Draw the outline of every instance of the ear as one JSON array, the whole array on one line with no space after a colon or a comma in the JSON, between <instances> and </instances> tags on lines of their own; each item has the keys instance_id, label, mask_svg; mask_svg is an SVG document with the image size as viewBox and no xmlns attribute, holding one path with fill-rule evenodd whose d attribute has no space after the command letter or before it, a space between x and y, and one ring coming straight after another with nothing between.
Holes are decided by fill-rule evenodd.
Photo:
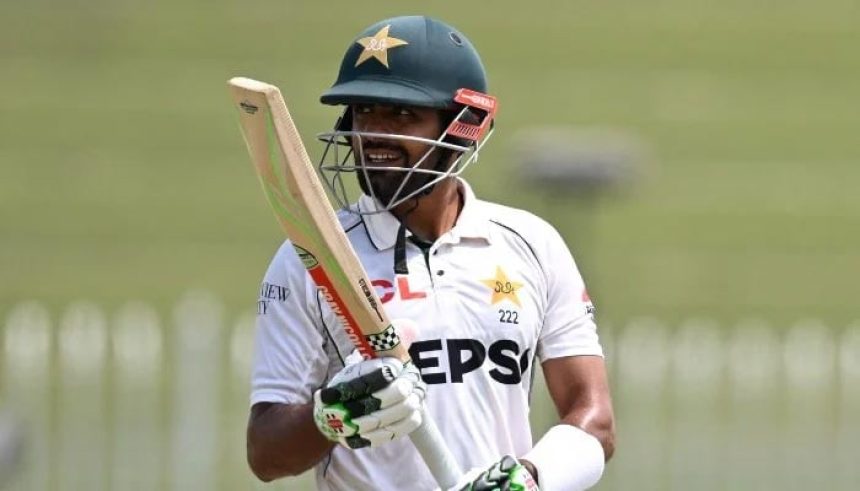
<instances>
[{"instance_id":1,"label":"ear","mask_svg":"<svg viewBox=\"0 0 860 491\"><path fill-rule=\"evenodd\" d=\"M353 115L353 111L352 106L347 105L343 113L338 119L335 125L335 131L352 131Z\"/></svg>"}]
</instances>

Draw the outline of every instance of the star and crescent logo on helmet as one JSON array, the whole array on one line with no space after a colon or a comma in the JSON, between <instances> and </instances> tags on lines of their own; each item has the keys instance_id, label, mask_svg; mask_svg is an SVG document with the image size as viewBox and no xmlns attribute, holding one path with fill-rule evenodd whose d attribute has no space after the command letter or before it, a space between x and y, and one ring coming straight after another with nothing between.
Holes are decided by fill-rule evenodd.
<instances>
[{"instance_id":1,"label":"star and crescent logo on helmet","mask_svg":"<svg viewBox=\"0 0 860 491\"><path fill-rule=\"evenodd\" d=\"M369 59L374 58L387 68L389 68L388 55L388 50L405 45L409 44L407 41L389 36L390 25L386 25L374 35L370 37L364 37L355 42L364 48L358 57L355 66L357 67Z\"/></svg>"}]
</instances>

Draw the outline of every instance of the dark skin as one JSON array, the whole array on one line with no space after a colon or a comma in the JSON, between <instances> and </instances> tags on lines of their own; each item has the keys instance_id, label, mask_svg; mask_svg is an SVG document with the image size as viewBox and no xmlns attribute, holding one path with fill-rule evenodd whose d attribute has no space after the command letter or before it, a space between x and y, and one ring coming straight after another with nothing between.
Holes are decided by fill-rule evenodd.
<instances>
[{"instance_id":1,"label":"dark skin","mask_svg":"<svg viewBox=\"0 0 860 491\"><path fill-rule=\"evenodd\" d=\"M268 482L282 477L298 475L314 466L331 451L334 445L317 430L312 417L313 403L288 405L271 403L259 403L252 406L247 429L247 458L252 471L260 480ZM574 425L595 436L602 444L607 461L614 453L614 420L604 361L598 356L577 356L548 360L542 365L549 392L558 412L560 423ZM404 222L410 231L421 239L432 242L453 228L462 206L462 200L455 178L445 178L434 186L432 192L417 199L408 200L391 211ZM358 131L401 134L436 139L442 131L443 122L440 112L434 109L380 105L353 105L353 128ZM362 142L365 155L383 153L390 157L377 165L398 166L414 165L431 147L419 142L368 139ZM402 179L403 174L378 174L370 180L373 186L391 186L387 180ZM438 161L438 155L431 154L422 165L429 168ZM534 475L537 471L530 462L520 460ZM366 159L367 165L375 165L370 159Z\"/></svg>"},{"instance_id":2,"label":"dark skin","mask_svg":"<svg viewBox=\"0 0 860 491\"><path fill-rule=\"evenodd\" d=\"M316 465L333 448L334 443L328 440L319 432L313 420L313 403L299 404L257 403L251 409L246 436L246 449L249 466L257 478L265 482L288 476L296 476Z\"/></svg>"},{"instance_id":3,"label":"dark skin","mask_svg":"<svg viewBox=\"0 0 860 491\"><path fill-rule=\"evenodd\" d=\"M392 213L404 222L412 233L426 241L432 242L453 228L460 210L461 202L456 180L452 178L445 178L434 186L432 191L419 199L410 199L393 209ZM443 131L439 110L426 108L367 104L353 106L353 130L373 133L391 133L435 140ZM364 138L360 149L364 151L364 163L369 166L380 165L402 167L413 166L431 150L431 154L424 159L420 167L432 168L440 159L438 150L425 143L403 140ZM396 189L404 178L403 173L370 172L371 182L375 188ZM382 152L397 155L396 159L376 164L370 156ZM358 154L359 145L353 145Z\"/></svg>"},{"instance_id":4,"label":"dark skin","mask_svg":"<svg viewBox=\"0 0 860 491\"><path fill-rule=\"evenodd\" d=\"M607 376L603 358L598 356L571 356L547 360L542 366L549 393L553 401L560 419L559 423L575 426L596 437L600 442L604 452L604 458L607 462L615 452L615 437L614 418ZM521 458L520 461L540 483L540 477L534 464Z\"/></svg>"},{"instance_id":5,"label":"dark skin","mask_svg":"<svg viewBox=\"0 0 860 491\"><path fill-rule=\"evenodd\" d=\"M259 479L266 482L283 477L298 475L316 465L335 446L317 430L312 415L313 403L289 405L270 403L259 403L252 406L247 429L247 459L252 470ZM460 207L460 198L455 179L446 179L436 185L431 193L417 200L408 201L392 211L398 217L406 216L406 223L412 232L426 240L434 240L454 227ZM392 106L358 106L353 108L353 128L359 131L376 132L389 132L435 139L442 131L439 111L423 108L396 108ZM386 142L372 140L363 142L365 153L383 145L399 147L394 153L403 152L400 160L385 165L398 165L414 164L431 148L427 145L410 141ZM402 179L403 175L396 175L391 178ZM427 162L436 161L428 157Z\"/></svg>"}]
</instances>

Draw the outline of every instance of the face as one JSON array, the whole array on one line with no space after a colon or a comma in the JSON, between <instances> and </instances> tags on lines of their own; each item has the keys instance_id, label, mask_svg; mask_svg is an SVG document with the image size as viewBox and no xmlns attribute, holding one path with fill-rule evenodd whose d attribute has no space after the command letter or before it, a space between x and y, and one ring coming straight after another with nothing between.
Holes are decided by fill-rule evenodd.
<instances>
[{"instance_id":1,"label":"face","mask_svg":"<svg viewBox=\"0 0 860 491\"><path fill-rule=\"evenodd\" d=\"M361 145L353 140L353 148L357 162L363 162L368 170L370 180L368 184L363 171L358 172L359 183L365 194L370 194L370 186L382 205L389 203L395 195L404 196L418 189L435 177L429 174L412 174L398 194L397 192L407 174L399 171L374 171L373 167L395 167L409 169L423 158L420 168L434 168L438 163L440 151L431 145L411 140L398 140L380 137L361 137ZM419 107L370 104L352 105L353 131L411 136L434 140L438 139L443 130L441 116L438 110Z\"/></svg>"}]
</instances>

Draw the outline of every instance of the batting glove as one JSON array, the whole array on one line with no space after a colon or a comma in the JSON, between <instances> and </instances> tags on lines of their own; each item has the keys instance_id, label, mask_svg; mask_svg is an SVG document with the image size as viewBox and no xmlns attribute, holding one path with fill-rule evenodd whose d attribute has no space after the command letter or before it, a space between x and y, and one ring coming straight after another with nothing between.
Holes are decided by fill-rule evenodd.
<instances>
[{"instance_id":1,"label":"batting glove","mask_svg":"<svg viewBox=\"0 0 860 491\"><path fill-rule=\"evenodd\" d=\"M423 416L423 404L426 392L426 387L417 368L410 362L405 363L389 357L361 361L345 367L332 378L327 387L316 391L314 395L314 420L320 432L330 440L352 449L380 445L408 434L420 426Z\"/></svg>"},{"instance_id":2,"label":"batting glove","mask_svg":"<svg viewBox=\"0 0 860 491\"><path fill-rule=\"evenodd\" d=\"M448 491L539 491L539 488L530 472L511 456L506 456L487 469L473 469L466 473L457 485Z\"/></svg>"}]
</instances>

